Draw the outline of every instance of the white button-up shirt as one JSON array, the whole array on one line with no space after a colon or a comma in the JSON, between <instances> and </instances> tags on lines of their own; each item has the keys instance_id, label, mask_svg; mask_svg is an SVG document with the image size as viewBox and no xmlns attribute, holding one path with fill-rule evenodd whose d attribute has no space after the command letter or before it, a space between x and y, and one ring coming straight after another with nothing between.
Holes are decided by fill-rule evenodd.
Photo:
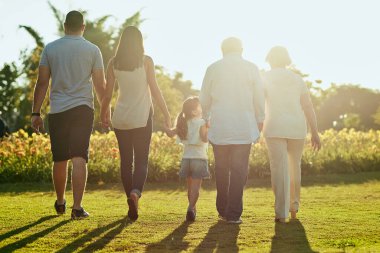
<instances>
[{"instance_id":1,"label":"white button-up shirt","mask_svg":"<svg viewBox=\"0 0 380 253\"><path fill-rule=\"evenodd\" d=\"M264 122L264 92L262 82L259 71L256 65L242 58L240 53L231 53L225 55L222 59L209 66L206 72L201 89L200 98L204 119L210 119L210 128L208 134L209 140L214 144L218 145L241 144L249 144L255 142L259 137L260 133L258 129L258 123Z\"/></svg>"}]
</instances>

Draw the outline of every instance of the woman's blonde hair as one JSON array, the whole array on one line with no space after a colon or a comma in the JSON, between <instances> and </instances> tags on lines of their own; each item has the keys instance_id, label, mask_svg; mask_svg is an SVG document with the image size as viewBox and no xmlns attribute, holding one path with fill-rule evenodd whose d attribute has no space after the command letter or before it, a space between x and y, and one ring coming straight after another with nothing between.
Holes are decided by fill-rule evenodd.
<instances>
[{"instance_id":1,"label":"woman's blonde hair","mask_svg":"<svg viewBox=\"0 0 380 253\"><path fill-rule=\"evenodd\" d=\"M288 52L286 48L281 46L276 46L272 48L271 49L267 54L266 61L273 67L285 67L289 66L292 62Z\"/></svg>"}]
</instances>

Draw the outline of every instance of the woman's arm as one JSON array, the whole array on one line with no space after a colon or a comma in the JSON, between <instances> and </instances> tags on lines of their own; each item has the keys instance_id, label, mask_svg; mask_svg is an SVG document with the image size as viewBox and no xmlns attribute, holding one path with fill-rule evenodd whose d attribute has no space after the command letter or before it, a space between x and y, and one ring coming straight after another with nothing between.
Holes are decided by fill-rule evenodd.
<instances>
[{"instance_id":1,"label":"woman's arm","mask_svg":"<svg viewBox=\"0 0 380 253\"><path fill-rule=\"evenodd\" d=\"M113 59L111 59L108 65L107 70L106 79L106 83L104 95L102 99L101 106L101 110L100 114L101 120L104 126L105 127L109 127L111 123L110 122L110 107L109 107L112 97L112 95L115 83L115 78L113 68Z\"/></svg>"},{"instance_id":2,"label":"woman's arm","mask_svg":"<svg viewBox=\"0 0 380 253\"><path fill-rule=\"evenodd\" d=\"M306 118L309 125L311 129L311 133L312 137L311 140L312 146L315 150L319 150L321 148L321 144L318 131L317 122L315 113L314 109L309 93L306 93L301 95L301 97L300 101Z\"/></svg>"},{"instance_id":3,"label":"woman's arm","mask_svg":"<svg viewBox=\"0 0 380 253\"><path fill-rule=\"evenodd\" d=\"M144 60L145 67L147 74L147 79L150 89L152 95L155 100L155 101L160 109L164 115L165 119L165 128L170 129L172 125L171 123L171 119L166 103L158 86L156 78L154 64L152 58L148 56L145 56L145 62Z\"/></svg>"}]
</instances>

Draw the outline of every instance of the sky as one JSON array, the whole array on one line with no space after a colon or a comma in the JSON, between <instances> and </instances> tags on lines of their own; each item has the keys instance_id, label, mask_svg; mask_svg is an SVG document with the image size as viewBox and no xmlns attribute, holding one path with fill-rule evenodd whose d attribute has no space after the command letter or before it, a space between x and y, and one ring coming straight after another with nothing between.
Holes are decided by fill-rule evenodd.
<instances>
[{"instance_id":1,"label":"sky","mask_svg":"<svg viewBox=\"0 0 380 253\"><path fill-rule=\"evenodd\" d=\"M374 0L265 0L122 0L51 0L51 3L64 13L74 9L88 10L88 20L109 14L113 16L108 25L117 26L122 24L124 20L139 10L145 20L140 28L145 38L145 53L151 56L156 64L163 66L169 73L182 72L185 80L191 80L195 88L200 88L206 67L222 57L220 46L223 39L232 36L240 38L243 43L243 57L257 64L259 68L270 69L264 58L272 46L281 45L287 47L295 66L304 73L309 74L308 80L322 80L322 87L327 88L331 83L342 84L358 84L364 87L380 90L380 14L380 1ZM19 29L18 25L30 25L43 36L45 44L58 38L56 22L46 0L0 0L0 66L7 62L18 61L20 50L34 47L33 39L23 30Z\"/></svg>"}]
</instances>

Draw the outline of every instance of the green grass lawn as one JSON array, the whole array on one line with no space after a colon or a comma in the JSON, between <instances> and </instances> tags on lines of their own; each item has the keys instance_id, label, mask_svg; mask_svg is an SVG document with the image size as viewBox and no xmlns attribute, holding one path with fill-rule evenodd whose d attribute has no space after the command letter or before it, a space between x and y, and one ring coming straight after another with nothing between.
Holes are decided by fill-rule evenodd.
<instances>
[{"instance_id":1,"label":"green grass lawn","mask_svg":"<svg viewBox=\"0 0 380 253\"><path fill-rule=\"evenodd\" d=\"M273 195L271 191L269 178L249 181L244 194L244 210L241 225L230 225L218 220L215 208L215 187L213 181L205 182L197 207L198 213L196 222L189 224L184 221L187 204L185 188L182 183L174 183L148 184L140 203L140 216L137 222L131 223L126 218L127 210L126 199L120 185L89 185L84 199L84 206L91 215L89 219L71 222L69 212L61 217L55 215L53 206L55 195L50 184L0 184L0 252L91 252L95 251L108 252L118 251L131 252L179 252L184 251L195 252L298 252L380 252L380 172L363 173L344 175L329 175L304 177L301 197L302 201L298 220L283 224L274 224L273 219ZM68 192L67 199L69 207L72 202L71 192Z\"/></svg>"}]
</instances>

